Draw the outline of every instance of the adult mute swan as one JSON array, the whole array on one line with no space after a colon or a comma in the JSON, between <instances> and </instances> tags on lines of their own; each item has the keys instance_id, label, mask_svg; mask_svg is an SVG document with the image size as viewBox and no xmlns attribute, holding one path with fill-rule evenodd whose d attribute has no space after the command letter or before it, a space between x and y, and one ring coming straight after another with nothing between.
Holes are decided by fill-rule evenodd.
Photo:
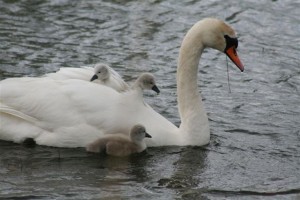
<instances>
[{"instance_id":1,"label":"adult mute swan","mask_svg":"<svg viewBox=\"0 0 300 200\"><path fill-rule=\"evenodd\" d=\"M146 131L145 127L141 125L135 125L131 130L129 134L129 135L125 133L109 134L87 145L86 150L89 152L99 153L104 152L109 155L118 156L127 156L134 153L139 153L145 150L146 148L146 144L144 140L144 138L151 138L151 134L150 136Z\"/></svg>"},{"instance_id":2,"label":"adult mute swan","mask_svg":"<svg viewBox=\"0 0 300 200\"><path fill-rule=\"evenodd\" d=\"M119 92L123 92L129 89L128 85L114 69L103 63L98 63L93 67L95 68L90 67L74 68L67 67L61 68L57 72L53 73L49 73L44 76L47 77L58 80L75 79L85 80L88 81L92 81L95 83L101 84L112 88Z\"/></svg>"},{"instance_id":3,"label":"adult mute swan","mask_svg":"<svg viewBox=\"0 0 300 200\"><path fill-rule=\"evenodd\" d=\"M143 124L152 138L146 140L147 146L184 145L206 145L210 139L210 133L208 119L197 86L197 74L199 61L204 48L210 47L225 53L236 65L242 72L244 68L237 54L236 50L238 43L234 30L222 21L214 18L206 18L196 23L185 36L180 49L177 71L177 83L178 105L181 123L179 128L174 125L161 115L156 112L149 106L124 93L119 93L110 88L89 82L72 79L61 81L45 78L11 78L1 81L0 86L1 93L0 108L0 139L21 142L28 138L33 138L37 144L61 147L83 147L95 140L104 136L104 133L128 132L136 124Z\"/></svg>"}]
</instances>

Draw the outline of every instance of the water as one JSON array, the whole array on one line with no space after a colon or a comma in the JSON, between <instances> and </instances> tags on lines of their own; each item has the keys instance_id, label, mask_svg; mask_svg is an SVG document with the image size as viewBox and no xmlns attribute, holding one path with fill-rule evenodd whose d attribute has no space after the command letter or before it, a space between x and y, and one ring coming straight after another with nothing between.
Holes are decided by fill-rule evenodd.
<instances>
[{"instance_id":1,"label":"water","mask_svg":"<svg viewBox=\"0 0 300 200\"><path fill-rule=\"evenodd\" d=\"M249 1L245 2L229 1L165 1L153 0L149 2L112 0L79 1L65 0L41 1L22 0L18 1L0 0L0 80L11 77L36 76L55 71L62 67L76 67L102 62L110 63L128 82L135 79L140 72L153 72L157 78L162 94L158 96L147 95L147 101L158 111L176 124L180 124L176 104L176 88L175 77L178 52L181 41L187 30L197 21L208 16L214 16L225 20L237 30L239 37L239 54L245 65L245 72L241 73L229 62L230 94L227 80L225 55L213 50L207 50L201 60L199 72L199 83L210 121L212 137L210 145L203 147L172 147L150 148L143 154L126 158L115 158L88 154L82 149L62 149L40 146L32 149L0 140L0 197L10 199L214 199L300 199L300 66L299 56L300 28L299 1Z\"/></svg>"}]
</instances>

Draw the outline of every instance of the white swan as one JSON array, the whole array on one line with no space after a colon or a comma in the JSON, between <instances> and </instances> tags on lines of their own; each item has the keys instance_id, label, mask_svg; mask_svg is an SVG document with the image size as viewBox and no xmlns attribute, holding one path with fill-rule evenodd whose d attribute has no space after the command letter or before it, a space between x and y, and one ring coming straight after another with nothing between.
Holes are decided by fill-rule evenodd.
<instances>
[{"instance_id":1,"label":"white swan","mask_svg":"<svg viewBox=\"0 0 300 200\"><path fill-rule=\"evenodd\" d=\"M181 123L179 128L149 107L125 93L119 93L110 88L85 81L71 79L62 81L57 81L47 78L12 78L1 81L0 87L1 91L0 110L1 125L0 130L0 139L21 142L26 138L34 138L37 144L61 147L84 147L89 143L101 137L104 133L129 132L130 128L136 124L143 124L152 138L146 140L147 146L182 145L206 145L210 139L210 133L208 120L197 86L197 76L199 60L204 48L210 47L226 53L235 64L243 71L243 66L236 53L237 41L234 30L219 19L207 18L198 22L189 30L184 39L180 49L177 72L177 82L178 104Z\"/></svg>"},{"instance_id":2,"label":"white swan","mask_svg":"<svg viewBox=\"0 0 300 200\"><path fill-rule=\"evenodd\" d=\"M128 136L126 133L124 133L108 134L101 138L87 145L86 150L89 152L100 153L104 152L109 155L118 156L127 156L131 154L143 152L146 148L146 144L144 140L147 136L147 138L151 138L151 134L150 136L146 131L145 127L141 125L135 125L131 130Z\"/></svg>"},{"instance_id":3,"label":"white swan","mask_svg":"<svg viewBox=\"0 0 300 200\"><path fill-rule=\"evenodd\" d=\"M112 88L116 90L116 91L123 92L129 89L128 85L114 69L103 63L98 63L93 67L95 68L90 67L74 68L67 67L61 68L57 72L53 73L49 73L44 76L47 77L57 80L76 79L77 79L89 81L93 81L95 83L101 84Z\"/></svg>"}]
</instances>

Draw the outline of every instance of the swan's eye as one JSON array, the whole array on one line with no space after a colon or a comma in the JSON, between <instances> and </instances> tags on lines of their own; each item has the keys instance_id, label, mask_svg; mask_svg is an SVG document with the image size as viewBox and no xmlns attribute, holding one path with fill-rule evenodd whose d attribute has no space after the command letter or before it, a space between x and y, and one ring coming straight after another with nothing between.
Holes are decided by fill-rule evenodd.
<instances>
[{"instance_id":1,"label":"swan's eye","mask_svg":"<svg viewBox=\"0 0 300 200\"><path fill-rule=\"evenodd\" d=\"M232 38L227 35L224 36L226 43L226 47L224 51L225 51L231 47L234 46L236 50L238 46L238 39L236 38Z\"/></svg>"}]
</instances>

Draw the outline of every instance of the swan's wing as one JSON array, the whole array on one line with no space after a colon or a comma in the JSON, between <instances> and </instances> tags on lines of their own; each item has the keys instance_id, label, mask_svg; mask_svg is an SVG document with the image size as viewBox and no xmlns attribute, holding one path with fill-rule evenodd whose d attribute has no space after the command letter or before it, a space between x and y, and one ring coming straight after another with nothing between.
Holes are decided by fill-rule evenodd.
<instances>
[{"instance_id":1,"label":"swan's wing","mask_svg":"<svg viewBox=\"0 0 300 200\"><path fill-rule=\"evenodd\" d=\"M114 102L119 93L107 87L80 80L71 79L63 81L54 80L49 78L35 78L27 77L25 78L13 78L4 80L0 82L0 99L1 103L0 110L0 139L17 142L21 142L26 138L30 137L35 139L38 144L53 146L75 147L84 146L102 136L103 136L102 127L107 127L107 118L110 119L110 110L113 109L109 102ZM94 99L94 93L99 93L103 95L99 95Z\"/></svg>"},{"instance_id":2,"label":"swan's wing","mask_svg":"<svg viewBox=\"0 0 300 200\"><path fill-rule=\"evenodd\" d=\"M119 73L117 72L112 68L108 66L108 68L113 78L117 80L122 80L123 82L123 80Z\"/></svg>"},{"instance_id":3,"label":"swan's wing","mask_svg":"<svg viewBox=\"0 0 300 200\"><path fill-rule=\"evenodd\" d=\"M62 67L64 68L60 68L59 71L58 71L54 73L49 73L44 76L55 80L59 80L74 79L78 79L87 81L91 81L90 80L94 73L94 68L90 67L76 68L66 67Z\"/></svg>"},{"instance_id":4,"label":"swan's wing","mask_svg":"<svg viewBox=\"0 0 300 200\"><path fill-rule=\"evenodd\" d=\"M90 80L94 74L94 68L85 66L84 67L78 68L65 67L61 68L57 72L53 73L49 73L44 76L55 80L80 79L79 80L91 81ZM110 72L110 77L108 81L107 82L103 82L100 80L94 80L93 83L96 83L104 85L112 88L119 92L122 92L128 90L129 88L128 84L123 80L119 73L116 72L113 68L109 67L108 68Z\"/></svg>"},{"instance_id":5,"label":"swan's wing","mask_svg":"<svg viewBox=\"0 0 300 200\"><path fill-rule=\"evenodd\" d=\"M111 87L120 92L123 92L129 90L130 87L129 86L122 78L119 73L116 72L113 68L109 67L108 68L109 70L111 75L109 80L107 84L107 86Z\"/></svg>"},{"instance_id":6,"label":"swan's wing","mask_svg":"<svg viewBox=\"0 0 300 200\"><path fill-rule=\"evenodd\" d=\"M38 121L37 119L28 115L26 115L26 114L14 109L14 108L7 106L0 102L0 112L3 113L10 115L13 117L18 118L23 120L34 124L35 123Z\"/></svg>"}]
</instances>

